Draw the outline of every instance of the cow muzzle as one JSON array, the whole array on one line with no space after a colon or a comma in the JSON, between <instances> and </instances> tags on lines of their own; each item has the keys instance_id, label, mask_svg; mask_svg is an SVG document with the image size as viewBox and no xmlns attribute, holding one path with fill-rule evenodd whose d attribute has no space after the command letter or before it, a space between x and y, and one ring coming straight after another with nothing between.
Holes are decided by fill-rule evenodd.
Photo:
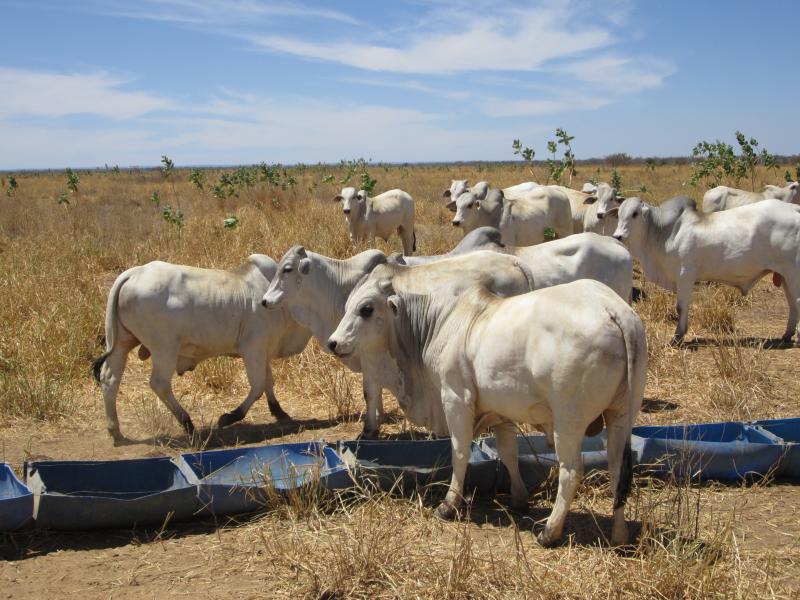
<instances>
[{"instance_id":1,"label":"cow muzzle","mask_svg":"<svg viewBox=\"0 0 800 600\"><path fill-rule=\"evenodd\" d=\"M330 351L334 354L340 357L346 357L352 354L352 350L350 350L342 345L340 345L337 341L333 339L329 339L327 346Z\"/></svg>"},{"instance_id":2,"label":"cow muzzle","mask_svg":"<svg viewBox=\"0 0 800 600\"><path fill-rule=\"evenodd\" d=\"M596 215L599 220L603 220L605 216L605 213L603 213L597 212Z\"/></svg>"},{"instance_id":3,"label":"cow muzzle","mask_svg":"<svg viewBox=\"0 0 800 600\"><path fill-rule=\"evenodd\" d=\"M458 227L461 225L461 221L453 220L452 223L453 226Z\"/></svg>"},{"instance_id":4,"label":"cow muzzle","mask_svg":"<svg viewBox=\"0 0 800 600\"><path fill-rule=\"evenodd\" d=\"M614 237L613 238L620 242L624 242L624 238L623 235L617 234L612 236Z\"/></svg>"},{"instance_id":5,"label":"cow muzzle","mask_svg":"<svg viewBox=\"0 0 800 600\"><path fill-rule=\"evenodd\" d=\"M351 212L351 210L349 209L343 209L343 213L346 215L350 214Z\"/></svg>"}]
</instances>

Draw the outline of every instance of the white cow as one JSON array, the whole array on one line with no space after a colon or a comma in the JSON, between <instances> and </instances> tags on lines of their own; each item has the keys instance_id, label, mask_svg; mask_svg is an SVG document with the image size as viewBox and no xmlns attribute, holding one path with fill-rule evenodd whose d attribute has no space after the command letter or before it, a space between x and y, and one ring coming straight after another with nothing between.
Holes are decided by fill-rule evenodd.
<instances>
[{"instance_id":1,"label":"white cow","mask_svg":"<svg viewBox=\"0 0 800 600\"><path fill-rule=\"evenodd\" d=\"M265 255L253 254L244 265L232 270L201 269L157 261L128 269L117 278L109 293L105 322L107 351L93 363L93 372L102 389L109 432L116 445L124 442L116 410L116 398L129 352L140 344L138 355L143 360L152 355L151 387L190 435L194 432L193 422L174 395L170 381L176 371L180 375L193 369L203 360L221 355L242 356L250 385L249 394L239 407L219 417L218 426L222 427L243 419L254 402L266 391L270 412L279 419L289 419L274 395L270 359L298 354L304 349L310 336L308 329L295 322L286 311L266 312L258 305L276 271L276 263Z\"/></svg>"},{"instance_id":2,"label":"white cow","mask_svg":"<svg viewBox=\"0 0 800 600\"><path fill-rule=\"evenodd\" d=\"M800 200L798 193L799 184L795 181L789 183L783 187L772 185L765 185L763 192L752 192L725 186L718 186L707 191L703 197L703 211L708 212L720 211L761 201L767 199L777 199L784 202L797 204Z\"/></svg>"},{"instance_id":3,"label":"white cow","mask_svg":"<svg viewBox=\"0 0 800 600\"><path fill-rule=\"evenodd\" d=\"M409 194L399 189L390 190L370 198L365 190L357 190L352 187L344 187L340 195L334 196L334 201L341 201L348 226L351 241L365 240L372 244L376 236L387 241L395 231L402 240L404 254L412 254L416 249L416 237L414 228L415 210L414 200Z\"/></svg>"},{"instance_id":4,"label":"white cow","mask_svg":"<svg viewBox=\"0 0 800 600\"><path fill-rule=\"evenodd\" d=\"M459 260L452 260L456 255L447 255L428 257L409 271L400 268L392 271L392 277L397 279L401 288L403 279L395 278L398 274L407 272L414 273L411 278L418 291L422 281L431 282L430 287L455 280L464 288L487 275L492 278L491 289L497 293L508 296L583 279L593 279L610 287L623 299L628 301L631 293L633 264L630 254L619 241L592 233L577 234L564 239L526 247L504 247L492 241L491 228L481 228L471 233L488 230L484 237L489 243L479 248L509 255L519 260L519 264L512 262L490 261L482 251L459 255ZM426 413L422 415L412 415L405 408L409 421L443 435L447 432L440 430L441 419L437 420ZM385 374L373 378L388 381L385 387L393 389L391 381L397 377L374 355L372 371ZM597 429L590 431L586 435L594 435L602 429L602 422ZM389 264L405 264L393 256ZM432 267L431 263L442 261L438 267ZM524 272L527 279L523 280L518 270Z\"/></svg>"},{"instance_id":5,"label":"white cow","mask_svg":"<svg viewBox=\"0 0 800 600\"><path fill-rule=\"evenodd\" d=\"M594 279L607 285L627 301L630 297L632 285L633 262L630 254L623 244L609 236L604 236L589 232L569 236L565 238L531 246L506 246L500 243L500 231L490 227L483 227L472 231L462 241L471 241L464 249L460 243L451 253L436 256L418 257L404 257L393 254L387 261L391 264L416 266L479 250L488 250L516 257L529 269L534 283L534 289L541 289L581 279Z\"/></svg>"},{"instance_id":6,"label":"white cow","mask_svg":"<svg viewBox=\"0 0 800 600\"><path fill-rule=\"evenodd\" d=\"M465 235L452 251L441 255L421 256L404 256L399 253L395 253L388 257L389 264L399 264L409 266L415 266L478 250L487 250L502 249L501 235L500 231L492 227L480 227Z\"/></svg>"},{"instance_id":7,"label":"white cow","mask_svg":"<svg viewBox=\"0 0 800 600\"><path fill-rule=\"evenodd\" d=\"M343 316L347 298L363 277L387 259L377 251L365 252L345 261L335 260L306 250L301 246L295 246L288 251L278 264L278 272L264 296L261 304L268 308L284 308L300 323L309 328L316 339L325 349L329 337ZM506 294L526 292L532 288L531 277L527 269L515 258L486 252L478 254L478 258L459 259L473 254L453 257L442 266L426 269L432 282L447 276L458 273L465 282L474 273L491 273L497 282L493 289ZM380 367L369 363L370 357L351 356L342 360L354 372L362 372L366 405L364 436L371 437L377 435L383 412L381 387L393 388ZM437 420L429 415L418 417L412 414L408 418L414 423L445 434Z\"/></svg>"},{"instance_id":8,"label":"white cow","mask_svg":"<svg viewBox=\"0 0 800 600\"><path fill-rule=\"evenodd\" d=\"M591 199L596 192L596 187L592 184L588 183L584 185L584 189L580 191L564 186L558 185L552 185L548 187L562 191L569 198L571 209L573 228L573 233L581 233L585 231L584 224L585 217L584 216Z\"/></svg>"},{"instance_id":9,"label":"white cow","mask_svg":"<svg viewBox=\"0 0 800 600\"><path fill-rule=\"evenodd\" d=\"M658 207L650 206L638 198L625 199L619 210L619 223L613 237L625 242L633 254L642 264L646 277L662 287L677 293L677 309L679 317L673 343L681 343L688 329L688 310L695 281L701 280L721 282L739 288L744 295L765 275L772 271L774 284L783 286L789 308L789 316L783 339L788 342L795 333L800 305L800 207L772 199L724 211L707 214L698 212L693 201L686 198L675 198Z\"/></svg>"},{"instance_id":10,"label":"white cow","mask_svg":"<svg viewBox=\"0 0 800 600\"><path fill-rule=\"evenodd\" d=\"M488 182L484 181L479 182L471 187L468 184L468 180L451 180L451 184L450 188L444 191L442 196L449 200L447 206L454 211L454 201L463 193L468 192L472 192L476 198L482 200L486 195L490 187ZM532 181L527 181L502 189L505 196L519 195L537 188L541 185Z\"/></svg>"},{"instance_id":11,"label":"white cow","mask_svg":"<svg viewBox=\"0 0 800 600\"><path fill-rule=\"evenodd\" d=\"M490 189L488 195L481 201L469 192L462 194L456 199L456 213L451 223L462 228L466 234L481 226L495 227L501 231L503 243L511 245L530 245L546 241L545 230L552 229L556 237L566 237L573 232L570 203L568 197L561 191L544 186L540 186L532 191L512 198L505 198L501 190Z\"/></svg>"},{"instance_id":12,"label":"white cow","mask_svg":"<svg viewBox=\"0 0 800 600\"><path fill-rule=\"evenodd\" d=\"M393 277L388 266L376 269L348 300L345 316L328 342L332 350L341 356L390 355L402 385L413 386L406 402L440 403L451 436L453 473L448 493L436 512L442 518L454 518L464 495L464 479L473 436L486 427L495 427L500 458L511 476L512 502L515 506L527 505L527 491L519 472L514 423L523 422L543 427L554 444L559 463L559 483L556 503L538 542L548 547L560 540L566 516L582 476L581 442L587 429L603 415L608 431L608 460L614 499L613 544L627 543L624 505L632 483L631 430L642 401L647 369L647 347L643 323L633 310L612 290L596 281L584 280L508 298L500 298L478 284L463 292L445 288L413 290L414 272Z\"/></svg>"},{"instance_id":13,"label":"white cow","mask_svg":"<svg viewBox=\"0 0 800 600\"><path fill-rule=\"evenodd\" d=\"M308 251L298 245L289 249L279 262L277 274L263 294L262 305L269 309L285 309L299 323L308 328L323 348L327 350L327 340L342 316L347 298L358 282L378 265L386 262L385 254L377 250L368 250L345 260L338 260ZM364 394L367 407L365 418L364 435L370 438L377 433L382 411L381 388L379 384L365 376L363 382ZM355 372L362 372L362 364L358 357L342 360L346 366Z\"/></svg>"}]
</instances>

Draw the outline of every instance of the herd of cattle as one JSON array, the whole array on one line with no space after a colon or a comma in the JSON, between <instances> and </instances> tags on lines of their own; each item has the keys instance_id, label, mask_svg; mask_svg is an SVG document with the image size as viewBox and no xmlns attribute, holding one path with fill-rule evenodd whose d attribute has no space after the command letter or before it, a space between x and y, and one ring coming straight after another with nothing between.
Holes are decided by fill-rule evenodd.
<instances>
[{"instance_id":1,"label":"herd of cattle","mask_svg":"<svg viewBox=\"0 0 800 600\"><path fill-rule=\"evenodd\" d=\"M191 419L174 395L170 381L205 359L226 354L243 358L251 389L242 404L219 418L219 428L243 419L254 402L265 393L271 413L278 419L289 419L274 394L270 360L300 353L312 336L353 371L362 373L366 405L364 436L377 435L383 413L382 389L392 391L409 422L452 439L453 475L449 490L436 512L445 519L453 516L461 503L471 441L476 433L492 427L500 456L511 477L512 505L525 505L528 494L519 472L514 424L524 421L543 431L556 451L560 464L557 500L538 541L547 546L557 542L582 474L581 441L607 428L609 468L614 499L613 544L628 540L623 508L631 485L631 428L641 406L647 371L647 345L643 323L630 304L634 256L649 280L676 293L679 319L673 342L684 340L693 285L697 279L727 283L746 293L762 277L772 272L774 285L783 287L790 310L784 340L795 336L800 298L800 206L795 205L798 183L767 187L761 195L719 186L706 193L702 212L689 197L679 196L652 207L638 198L622 198L611 186L586 184L582 191L528 182L502 190L460 180L444 192L455 225L464 229L464 238L451 252L438 256L415 256L414 200L402 190L392 190L371 198L363 191L345 187L339 196L352 240L388 239L395 231L403 241L404 255L368 250L343 261L293 246L278 263L258 253L234 270L213 270L155 262L129 269L119 276L109 292L106 316L106 353L94 362L94 373L102 388L109 432L116 443L124 442L117 415L116 398L129 353L137 346L139 359L153 358L150 386L190 434L195 430Z\"/></svg>"}]
</instances>

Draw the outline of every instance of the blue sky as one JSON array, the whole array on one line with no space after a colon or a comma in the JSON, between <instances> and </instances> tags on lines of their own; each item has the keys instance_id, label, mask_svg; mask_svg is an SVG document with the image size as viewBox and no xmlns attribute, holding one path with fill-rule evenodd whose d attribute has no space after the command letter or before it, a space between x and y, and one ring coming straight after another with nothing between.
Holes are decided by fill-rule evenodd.
<instances>
[{"instance_id":1,"label":"blue sky","mask_svg":"<svg viewBox=\"0 0 800 600\"><path fill-rule=\"evenodd\" d=\"M797 153L800 124L795 106L798 100L796 2L569 0L487 2L483 0L306 2L245 0L0 0L3 23L0 51L0 169L156 165L163 153L180 165L318 162L360 157L397 162L512 159L511 140L520 138L544 158L546 141L558 126L572 134L578 159L622 152L642 156L687 154L700 139L732 141L738 128L775 153Z\"/></svg>"}]
</instances>

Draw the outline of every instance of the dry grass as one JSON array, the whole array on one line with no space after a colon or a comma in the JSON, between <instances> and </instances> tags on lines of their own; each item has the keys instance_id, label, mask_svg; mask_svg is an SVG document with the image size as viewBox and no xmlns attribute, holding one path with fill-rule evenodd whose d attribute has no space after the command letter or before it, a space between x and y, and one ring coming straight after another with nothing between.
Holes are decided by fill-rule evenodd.
<instances>
[{"instance_id":1,"label":"dry grass","mask_svg":"<svg viewBox=\"0 0 800 600\"><path fill-rule=\"evenodd\" d=\"M640 478L628 512L639 532L635 547L625 554L608 548L610 503L603 478L590 478L582 487L567 523L568 542L556 551L541 550L530 533L551 509L553 486L538 493L530 516L511 516L488 500L477 500L461 523L436 521L428 494L406 499L365 491L333 499L317 494L280 500L261 519L206 535L180 536L123 551L129 573L106 590L110 595L161 595L165 580L213 597L238 595L222 587L223 583L244 597L387 598L566 598L613 597L703 598L787 597L798 590L796 552L748 548L741 538L738 510L763 490L691 487ZM7 439L36 453L46 440L97 429L101 443L91 439L91 454L109 452L110 443L102 436L102 403L89 378L90 360L102 352L106 292L121 270L156 259L205 267L232 267L256 251L277 258L296 242L329 256L346 257L366 246L351 247L340 208L331 201L338 187L320 182L325 174L341 175L337 168L311 167L292 171L299 184L288 190L261 185L221 202L192 187L181 170L167 183L157 171L81 174L80 195L69 207L58 206L55 199L65 187L63 174L19 174L16 198L0 198L0 297L9 300L0 304L0 432L5 452L21 457L23 450L5 450ZM762 283L748 300L720 286L698 286L691 309L689 338L704 338L709 344L677 349L668 344L675 326L674 295L642 281L646 298L635 306L647 325L651 363L642 422L659 423L787 416L796 411L797 383L794 351L767 350L741 340L745 337L773 337L784 330L785 306L782 293ZM363 407L360 380L312 343L302 355L273 363L277 397L290 414L303 414L303 424L291 430L277 429L261 401L231 442L353 437L359 430ZM447 251L460 239L439 196L451 178L487 179L502 187L531 177L521 166L450 166L372 168L379 190L400 186L416 198L418 250L423 255ZM208 424L239 403L249 389L240 361L221 357L174 381L176 394L198 424ZM132 356L119 401L125 427L153 439L157 451L164 451L162 439L177 437L177 425L147 387L147 364ZM650 203L687 191L688 166L664 166L651 170L633 166L619 169L627 188L646 184ZM149 199L154 191L186 215L182 230L165 222ZM609 168L581 167L581 177L609 180ZM95 556L93 548L80 553L58 553L41 559L66 565L70 554ZM403 434L407 426L401 419L384 427L387 433ZM232 214L241 220L238 229L226 230L221 222ZM399 239L377 243L382 250L400 250ZM79 452L64 441L55 453ZM273 428L265 436L255 424ZM720 497L731 504L719 509Z\"/></svg>"}]
</instances>

